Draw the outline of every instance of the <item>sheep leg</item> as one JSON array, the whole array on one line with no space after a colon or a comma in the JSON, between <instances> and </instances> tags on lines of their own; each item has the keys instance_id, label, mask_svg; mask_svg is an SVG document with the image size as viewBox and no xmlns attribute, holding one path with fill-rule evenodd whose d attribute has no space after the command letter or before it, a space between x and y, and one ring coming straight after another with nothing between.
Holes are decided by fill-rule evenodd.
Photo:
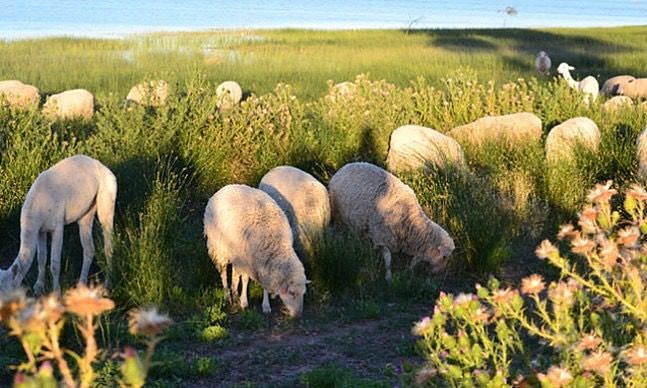
<instances>
[{"instance_id":1,"label":"sheep leg","mask_svg":"<svg viewBox=\"0 0 647 388\"><path fill-rule=\"evenodd\" d=\"M47 232L39 232L38 236L37 249L38 273L38 277L33 289L35 295L39 296L44 294L45 276L46 271L47 253Z\"/></svg>"},{"instance_id":2,"label":"sheep leg","mask_svg":"<svg viewBox=\"0 0 647 388\"><path fill-rule=\"evenodd\" d=\"M264 289L263 297L262 308L263 313L268 314L272 313L271 312L270 302L269 299L269 295L268 291Z\"/></svg>"},{"instance_id":3,"label":"sheep leg","mask_svg":"<svg viewBox=\"0 0 647 388\"><path fill-rule=\"evenodd\" d=\"M235 267L232 264L232 287L231 291L232 295L232 299L235 300L239 298L239 296L238 292L241 275L241 274L237 272Z\"/></svg>"},{"instance_id":4,"label":"sheep leg","mask_svg":"<svg viewBox=\"0 0 647 388\"><path fill-rule=\"evenodd\" d=\"M248 307L247 289L248 287L249 277L247 274L243 273L242 275L241 273L242 283L242 287L240 301L240 305L242 309L244 309Z\"/></svg>"},{"instance_id":5,"label":"sheep leg","mask_svg":"<svg viewBox=\"0 0 647 388\"><path fill-rule=\"evenodd\" d=\"M382 252L385 263L386 272L386 276L385 277L386 281L390 282L392 279L391 263L392 259L391 253L387 247L382 247Z\"/></svg>"},{"instance_id":6,"label":"sheep leg","mask_svg":"<svg viewBox=\"0 0 647 388\"><path fill-rule=\"evenodd\" d=\"M94 216L96 212L96 208L94 205L78 222L80 239L83 250L83 261L82 268L79 280L79 283L86 284L89 271L95 253L95 249L92 235L92 231Z\"/></svg>"},{"instance_id":7,"label":"sheep leg","mask_svg":"<svg viewBox=\"0 0 647 388\"><path fill-rule=\"evenodd\" d=\"M220 268L220 274L223 290L225 291L228 303L232 305L232 297L231 292L229 288L227 276L227 267L226 265Z\"/></svg>"},{"instance_id":8,"label":"sheep leg","mask_svg":"<svg viewBox=\"0 0 647 388\"><path fill-rule=\"evenodd\" d=\"M420 261L421 260L420 257L416 256L415 258L414 256L410 265L410 269L412 272L415 267Z\"/></svg>"},{"instance_id":9,"label":"sheep leg","mask_svg":"<svg viewBox=\"0 0 647 388\"><path fill-rule=\"evenodd\" d=\"M61 262L61 255L63 239L63 224L61 223L56 227L52 233L50 265L50 269L52 278L52 287L54 292L60 293L60 285L59 281Z\"/></svg>"}]
</instances>

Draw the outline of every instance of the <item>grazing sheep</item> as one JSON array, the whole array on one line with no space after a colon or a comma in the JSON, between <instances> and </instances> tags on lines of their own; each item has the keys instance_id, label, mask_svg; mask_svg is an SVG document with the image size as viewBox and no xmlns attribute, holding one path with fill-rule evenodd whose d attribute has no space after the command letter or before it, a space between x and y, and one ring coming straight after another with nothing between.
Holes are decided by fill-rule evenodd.
<instances>
[{"instance_id":1,"label":"grazing sheep","mask_svg":"<svg viewBox=\"0 0 647 388\"><path fill-rule=\"evenodd\" d=\"M576 90L578 90L584 93L584 100L587 104L592 102L596 100L599 92L599 85L597 80L592 76L588 76L579 82L574 80L570 74L570 70L576 69L572 66L570 66L566 63L561 63L557 69L557 73L561 75L567 82L570 87Z\"/></svg>"},{"instance_id":2,"label":"grazing sheep","mask_svg":"<svg viewBox=\"0 0 647 388\"><path fill-rule=\"evenodd\" d=\"M222 111L231 109L242 100L242 90L240 86L237 82L233 81L225 81L218 86L216 90L216 95L218 96L219 100L217 104L218 108Z\"/></svg>"},{"instance_id":3,"label":"grazing sheep","mask_svg":"<svg viewBox=\"0 0 647 388\"><path fill-rule=\"evenodd\" d=\"M298 316L302 310L307 281L305 276L304 269L293 248L293 237L287 217L273 199L263 191L243 185L227 185L214 194L208 202L204 216L204 232L206 236L209 255L220 272L223 288L230 294L227 282L227 265L231 263L233 270L233 282L236 287L238 277L242 275L243 284L240 307L244 308L248 305L247 296L247 283L250 277L258 282L264 288L263 312L270 313L269 293L278 294L288 310L290 316Z\"/></svg>"},{"instance_id":4,"label":"grazing sheep","mask_svg":"<svg viewBox=\"0 0 647 388\"><path fill-rule=\"evenodd\" d=\"M450 165L465 166L465 160L463 151L459 143L454 139L432 129L416 125L406 125L395 129L391 135L389 149L387 156L386 163L388 169L394 172L419 169L429 164L440 167L444 167Z\"/></svg>"},{"instance_id":5,"label":"grazing sheep","mask_svg":"<svg viewBox=\"0 0 647 388\"><path fill-rule=\"evenodd\" d=\"M551 66L551 60L549 56L547 55L545 51L540 51L537 56L535 62L536 69L538 74L546 76L547 74L548 76Z\"/></svg>"},{"instance_id":6,"label":"grazing sheep","mask_svg":"<svg viewBox=\"0 0 647 388\"><path fill-rule=\"evenodd\" d=\"M94 254L92 231L95 212L103 229L105 255L108 263L108 280L111 267L113 220L117 186L116 179L110 170L98 161L84 155L77 155L62 160L38 175L28 192L21 210L20 221L21 228L19 253L13 264L5 271L0 270L0 290L20 287L23 279L32 264L34 254L37 250L38 264L38 278L34 286L34 292L41 295L44 289L45 269L47 258L47 234L51 233L51 246L50 265L53 289L57 293L60 289L59 279L64 225L77 221L83 252L83 263L79 283L86 283L89 270Z\"/></svg>"},{"instance_id":7,"label":"grazing sheep","mask_svg":"<svg viewBox=\"0 0 647 388\"><path fill-rule=\"evenodd\" d=\"M347 96L345 97L352 95L357 88L357 87L353 82L345 81L343 82L335 84L331 89L330 88L329 94L333 95L342 96Z\"/></svg>"},{"instance_id":8,"label":"grazing sheep","mask_svg":"<svg viewBox=\"0 0 647 388\"><path fill-rule=\"evenodd\" d=\"M602 107L605 111L610 112L614 112L625 107L629 107L633 106L633 100L626 96L614 96L605 102Z\"/></svg>"},{"instance_id":9,"label":"grazing sheep","mask_svg":"<svg viewBox=\"0 0 647 388\"><path fill-rule=\"evenodd\" d=\"M609 79L605 81L600 90L600 93L607 95L617 95L617 87L620 85L635 79L632 75L621 75L620 76L616 76Z\"/></svg>"},{"instance_id":10,"label":"grazing sheep","mask_svg":"<svg viewBox=\"0 0 647 388\"><path fill-rule=\"evenodd\" d=\"M540 141L542 134L542 124L541 119L532 113L525 112L511 114L498 116L487 116L470 123L452 129L448 134L461 142L477 146L489 141L504 141L509 144L521 144L531 141Z\"/></svg>"},{"instance_id":11,"label":"grazing sheep","mask_svg":"<svg viewBox=\"0 0 647 388\"><path fill-rule=\"evenodd\" d=\"M25 84L20 81L14 80L9 80L5 81L0 81L0 100L5 99L8 105L16 108L23 109L38 105L40 99L39 90L34 86Z\"/></svg>"},{"instance_id":12,"label":"grazing sheep","mask_svg":"<svg viewBox=\"0 0 647 388\"><path fill-rule=\"evenodd\" d=\"M141 83L132 87L127 96L126 100L132 101L137 103L156 107L164 104L169 95L169 84L163 80L155 80Z\"/></svg>"},{"instance_id":13,"label":"grazing sheep","mask_svg":"<svg viewBox=\"0 0 647 388\"><path fill-rule=\"evenodd\" d=\"M639 163L639 167L638 174L641 179L647 179L647 128L645 128L638 137L636 144L636 155Z\"/></svg>"},{"instance_id":14,"label":"grazing sheep","mask_svg":"<svg viewBox=\"0 0 647 388\"><path fill-rule=\"evenodd\" d=\"M358 232L366 234L375 246L381 248L385 264L387 281L391 281L391 252L400 252L413 257L411 268L421 261L430 262L435 273L446 267L447 259L455 248L453 240L445 230L428 218L419 204L413 190L389 172L369 163L358 162L347 164L335 173L329 184L329 192L333 217Z\"/></svg>"},{"instance_id":15,"label":"grazing sheep","mask_svg":"<svg viewBox=\"0 0 647 388\"><path fill-rule=\"evenodd\" d=\"M259 184L259 188L269 194L284 212L288 218L294 237L297 252L305 254L311 252L313 243L321 240L326 227L330 220L330 203L326 187L308 173L291 166L280 166L274 168L264 175Z\"/></svg>"},{"instance_id":16,"label":"grazing sheep","mask_svg":"<svg viewBox=\"0 0 647 388\"><path fill-rule=\"evenodd\" d=\"M647 98L647 78L638 78L619 85L618 85L616 89L616 94L630 97L631 98Z\"/></svg>"},{"instance_id":17,"label":"grazing sheep","mask_svg":"<svg viewBox=\"0 0 647 388\"><path fill-rule=\"evenodd\" d=\"M91 119L94 112L94 98L91 92L84 89L73 89L49 96L43 107L43 113L47 116L53 119L71 119L76 118Z\"/></svg>"},{"instance_id":18,"label":"grazing sheep","mask_svg":"<svg viewBox=\"0 0 647 388\"><path fill-rule=\"evenodd\" d=\"M552 128L546 138L545 145L546 156L548 161L552 163L572 159L574 148L579 145L588 148L593 151L597 151L600 141L600 132L595 122L588 118L584 117L576 117L568 120Z\"/></svg>"}]
</instances>

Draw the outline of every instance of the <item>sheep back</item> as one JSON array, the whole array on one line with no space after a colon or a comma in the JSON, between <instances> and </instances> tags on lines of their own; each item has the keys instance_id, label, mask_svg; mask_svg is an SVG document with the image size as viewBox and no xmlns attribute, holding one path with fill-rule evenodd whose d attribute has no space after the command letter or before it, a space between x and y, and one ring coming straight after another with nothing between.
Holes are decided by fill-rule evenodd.
<instances>
[{"instance_id":1,"label":"sheep back","mask_svg":"<svg viewBox=\"0 0 647 388\"><path fill-rule=\"evenodd\" d=\"M610 112L614 112L625 107L629 107L633 106L633 100L626 96L614 96L605 102L602 106L603 110Z\"/></svg>"},{"instance_id":2,"label":"sheep back","mask_svg":"<svg viewBox=\"0 0 647 388\"><path fill-rule=\"evenodd\" d=\"M394 172L419 169L424 167L428 164L439 167L445 167L449 165L464 166L465 162L464 154L461 146L456 140L430 128L416 125L405 125L394 130L391 134L389 148L386 161L387 168Z\"/></svg>"},{"instance_id":3,"label":"sheep back","mask_svg":"<svg viewBox=\"0 0 647 388\"><path fill-rule=\"evenodd\" d=\"M470 123L454 128L448 134L461 142L477 146L490 141L503 141L509 144L519 144L531 141L540 141L542 134L542 123L540 118L534 114L529 112L522 112L505 115L495 116L487 116Z\"/></svg>"},{"instance_id":4,"label":"sheep back","mask_svg":"<svg viewBox=\"0 0 647 388\"><path fill-rule=\"evenodd\" d=\"M146 104L154 107L164 105L165 102L169 95L169 84L163 80L154 80L141 83L132 87L127 95L126 100L132 101L141 104Z\"/></svg>"},{"instance_id":5,"label":"sheep back","mask_svg":"<svg viewBox=\"0 0 647 388\"><path fill-rule=\"evenodd\" d=\"M232 108L242 100L242 89L238 83L234 81L226 81L217 86L216 90L216 94L219 98L218 105L219 110L227 110Z\"/></svg>"},{"instance_id":6,"label":"sheep back","mask_svg":"<svg viewBox=\"0 0 647 388\"><path fill-rule=\"evenodd\" d=\"M632 98L647 98L647 78L636 78L638 79L631 80L618 86L616 90L617 94L626 96Z\"/></svg>"},{"instance_id":7,"label":"sheep back","mask_svg":"<svg viewBox=\"0 0 647 388\"><path fill-rule=\"evenodd\" d=\"M647 179L647 128L645 128L637 138L636 147L636 155L639 163L639 167L638 174L641 179Z\"/></svg>"},{"instance_id":8,"label":"sheep back","mask_svg":"<svg viewBox=\"0 0 647 388\"><path fill-rule=\"evenodd\" d=\"M604 82L599 92L606 95L612 95L616 94L616 91L618 86L635 79L635 77L628 75L621 75L610 78Z\"/></svg>"},{"instance_id":9,"label":"sheep back","mask_svg":"<svg viewBox=\"0 0 647 388\"><path fill-rule=\"evenodd\" d=\"M0 81L0 99L5 99L6 103L10 106L21 109L26 109L30 107L38 105L40 99L39 90L34 86L25 84L17 80L8 80L6 81Z\"/></svg>"},{"instance_id":10,"label":"sheep back","mask_svg":"<svg viewBox=\"0 0 647 388\"><path fill-rule=\"evenodd\" d=\"M94 113L94 98L91 92L84 89L73 89L49 96L43 107L43 113L51 118L66 119L80 118L85 119L91 119Z\"/></svg>"},{"instance_id":11,"label":"sheep back","mask_svg":"<svg viewBox=\"0 0 647 388\"><path fill-rule=\"evenodd\" d=\"M595 152L599 145L601 136L597 124L590 119L585 117L576 117L568 120L552 128L546 138L545 146L546 156L549 162L556 162L562 160L572 160L574 148L580 145L584 146Z\"/></svg>"}]
</instances>

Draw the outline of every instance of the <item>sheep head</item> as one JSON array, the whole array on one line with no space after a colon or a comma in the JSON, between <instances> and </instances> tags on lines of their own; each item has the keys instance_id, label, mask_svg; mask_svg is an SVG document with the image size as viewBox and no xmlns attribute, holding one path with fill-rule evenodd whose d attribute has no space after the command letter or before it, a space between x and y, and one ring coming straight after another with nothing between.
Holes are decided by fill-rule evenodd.
<instances>
[{"instance_id":1,"label":"sheep head","mask_svg":"<svg viewBox=\"0 0 647 388\"><path fill-rule=\"evenodd\" d=\"M444 269L447 265L448 260L455 248L455 245L453 240L446 231L442 230L442 234L439 244L430 244L425 250L421 257L414 257L414 261L425 261L431 263L433 273L438 273Z\"/></svg>"},{"instance_id":2,"label":"sheep head","mask_svg":"<svg viewBox=\"0 0 647 388\"><path fill-rule=\"evenodd\" d=\"M298 317L302 312L304 295L306 291L306 285L310 283L310 281L306 279L303 267L295 254L294 258L297 262L300 268L288 275L287 279L281 285L277 292L283 303L287 309L289 317Z\"/></svg>"},{"instance_id":3,"label":"sheep head","mask_svg":"<svg viewBox=\"0 0 647 388\"><path fill-rule=\"evenodd\" d=\"M574 70L576 69L572 66L571 66L564 62L561 62L557 69L557 73L564 75L565 74L569 73L570 70Z\"/></svg>"},{"instance_id":4,"label":"sheep head","mask_svg":"<svg viewBox=\"0 0 647 388\"><path fill-rule=\"evenodd\" d=\"M538 57L543 57L547 56L546 52L545 51L541 51L538 53Z\"/></svg>"}]
</instances>

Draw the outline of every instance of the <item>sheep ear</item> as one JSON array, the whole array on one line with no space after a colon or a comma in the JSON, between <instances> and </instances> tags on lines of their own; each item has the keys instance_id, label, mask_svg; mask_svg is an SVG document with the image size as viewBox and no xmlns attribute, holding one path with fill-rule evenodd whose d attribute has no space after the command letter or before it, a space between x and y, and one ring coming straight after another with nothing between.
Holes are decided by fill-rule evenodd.
<instances>
[{"instance_id":1,"label":"sheep ear","mask_svg":"<svg viewBox=\"0 0 647 388\"><path fill-rule=\"evenodd\" d=\"M576 69L572 66L567 67L570 69L568 70L574 70Z\"/></svg>"},{"instance_id":2,"label":"sheep ear","mask_svg":"<svg viewBox=\"0 0 647 388\"><path fill-rule=\"evenodd\" d=\"M311 280L306 279L305 282L306 285L311 283Z\"/></svg>"}]
</instances>

